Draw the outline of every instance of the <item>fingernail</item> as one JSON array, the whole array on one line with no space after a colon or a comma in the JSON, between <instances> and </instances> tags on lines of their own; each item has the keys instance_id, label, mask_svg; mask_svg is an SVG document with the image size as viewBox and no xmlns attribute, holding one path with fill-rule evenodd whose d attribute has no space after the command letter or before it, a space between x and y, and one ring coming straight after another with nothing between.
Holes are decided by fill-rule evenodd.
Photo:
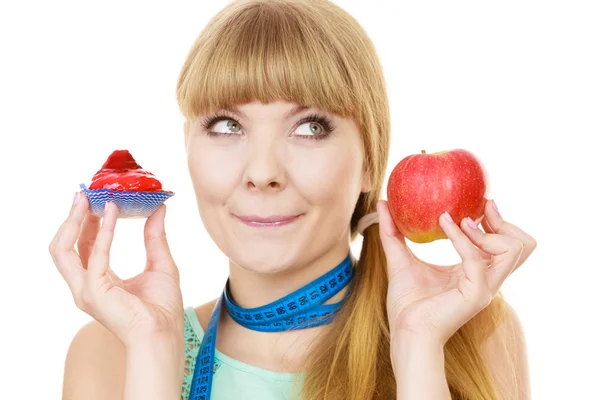
<instances>
[{"instance_id":1,"label":"fingernail","mask_svg":"<svg viewBox=\"0 0 600 400\"><path fill-rule=\"evenodd\" d=\"M109 204L108 206L109 202L105 202L104 212L106 213L108 210Z\"/></svg>"},{"instance_id":2,"label":"fingernail","mask_svg":"<svg viewBox=\"0 0 600 400\"><path fill-rule=\"evenodd\" d=\"M444 214L444 215L446 219L450 222L453 222L453 220L449 213L446 210Z\"/></svg>"},{"instance_id":3,"label":"fingernail","mask_svg":"<svg viewBox=\"0 0 600 400\"><path fill-rule=\"evenodd\" d=\"M478 229L477 226L473 220L469 217L467 219L467 223L471 228L476 230Z\"/></svg>"},{"instance_id":4,"label":"fingernail","mask_svg":"<svg viewBox=\"0 0 600 400\"><path fill-rule=\"evenodd\" d=\"M499 214L499 211L497 206L495 200L492 200L492 204L495 211Z\"/></svg>"},{"instance_id":5,"label":"fingernail","mask_svg":"<svg viewBox=\"0 0 600 400\"><path fill-rule=\"evenodd\" d=\"M80 192L76 192L73 199L73 205L75 205L79 202Z\"/></svg>"}]
</instances>

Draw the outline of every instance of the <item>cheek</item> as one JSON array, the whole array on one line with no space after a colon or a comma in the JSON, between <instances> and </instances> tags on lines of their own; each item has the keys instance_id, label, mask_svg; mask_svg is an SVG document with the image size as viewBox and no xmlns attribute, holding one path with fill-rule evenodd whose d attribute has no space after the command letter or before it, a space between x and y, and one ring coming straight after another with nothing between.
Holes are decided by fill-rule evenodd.
<instances>
[{"instance_id":1,"label":"cheek","mask_svg":"<svg viewBox=\"0 0 600 400\"><path fill-rule=\"evenodd\" d=\"M305 197L315 203L334 203L338 206L341 206L340 201L345 199L352 200L352 195L360 185L357 172L360 168L351 156L349 151L345 156L341 151L337 150L315 157L308 157L298 158L292 170L295 177L294 182Z\"/></svg>"},{"instance_id":2,"label":"cheek","mask_svg":"<svg viewBox=\"0 0 600 400\"><path fill-rule=\"evenodd\" d=\"M203 152L200 147L188 155L188 168L197 198L199 202L216 203L221 203L226 196L231 193L236 184L236 179L237 173L235 169L236 167L233 163L227 162L230 158L223 156L220 152L213 150Z\"/></svg>"}]
</instances>

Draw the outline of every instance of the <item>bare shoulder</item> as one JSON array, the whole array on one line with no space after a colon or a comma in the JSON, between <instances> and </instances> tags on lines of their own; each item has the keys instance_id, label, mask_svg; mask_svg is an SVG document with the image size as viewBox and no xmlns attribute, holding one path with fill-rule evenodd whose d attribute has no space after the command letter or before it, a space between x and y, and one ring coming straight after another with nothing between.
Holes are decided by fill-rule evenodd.
<instances>
[{"instance_id":1,"label":"bare shoulder","mask_svg":"<svg viewBox=\"0 0 600 400\"><path fill-rule=\"evenodd\" d=\"M482 354L488 368L500 392L500 398L507 398L518 400L530 400L530 388L526 340L521 320L514 308L505 301L505 317L503 321L483 344L482 349Z\"/></svg>"},{"instance_id":2,"label":"bare shoulder","mask_svg":"<svg viewBox=\"0 0 600 400\"><path fill-rule=\"evenodd\" d=\"M68 349L65 364L63 384L63 400L75 400L86 399L90 400L113 399L120 399L123 395L125 364L125 348L118 338L96 321L91 321L82 327L75 335Z\"/></svg>"},{"instance_id":3,"label":"bare shoulder","mask_svg":"<svg viewBox=\"0 0 600 400\"><path fill-rule=\"evenodd\" d=\"M205 331L207 327L218 298L216 298L202 305L195 308L195 312L204 331Z\"/></svg>"}]
</instances>

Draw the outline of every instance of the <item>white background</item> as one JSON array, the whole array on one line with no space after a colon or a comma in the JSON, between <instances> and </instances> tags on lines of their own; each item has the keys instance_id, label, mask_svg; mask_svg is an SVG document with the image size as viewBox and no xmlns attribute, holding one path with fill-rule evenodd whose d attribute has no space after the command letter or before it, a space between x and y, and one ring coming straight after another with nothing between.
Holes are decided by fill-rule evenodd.
<instances>
[{"instance_id":1,"label":"white background","mask_svg":"<svg viewBox=\"0 0 600 400\"><path fill-rule=\"evenodd\" d=\"M599 318L597 289L600 276L598 254L598 150L592 144L600 133L600 15L596 1L430 1L408 2L338 0L339 4L357 18L374 41L386 74L392 114L393 141L388 174L401 159L410 154L464 148L480 156L491 178L490 198L495 198L503 216L537 238L538 248L522 268L507 280L502 290L521 318L528 340L533 399L588 398L598 396ZM176 78L192 43L206 23L227 1L195 1L161 2L12 1L0 5L0 96L1 252L1 322L0 361L3 373L0 398L60 399L64 358L73 335L90 318L76 308L67 286L53 264L46 247L66 216L79 183L87 183L114 149L129 149L143 167L153 172L175 196L168 200L167 234L182 276L185 305L197 306L219 295L227 275L227 260L210 240L198 215L185 161L182 123L175 99ZM112 267L124 277L134 276L144 267L143 220L120 220L112 251ZM448 240L410 247L428 261L448 264L459 260ZM352 247L358 252L360 239Z\"/></svg>"}]
</instances>

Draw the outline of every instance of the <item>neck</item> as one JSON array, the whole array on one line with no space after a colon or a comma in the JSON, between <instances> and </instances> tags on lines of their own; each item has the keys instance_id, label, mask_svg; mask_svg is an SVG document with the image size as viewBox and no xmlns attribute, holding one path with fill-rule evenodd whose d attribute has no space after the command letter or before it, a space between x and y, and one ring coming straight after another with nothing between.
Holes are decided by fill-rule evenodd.
<instances>
[{"instance_id":1,"label":"neck","mask_svg":"<svg viewBox=\"0 0 600 400\"><path fill-rule=\"evenodd\" d=\"M244 308L251 308L263 306L279 299L306 285L334 268L346 258L350 247L341 247L309 261L305 264L290 266L283 272L268 274L254 272L230 262L229 293L237 305ZM323 304L334 303L342 299L347 290L347 286Z\"/></svg>"},{"instance_id":2,"label":"neck","mask_svg":"<svg viewBox=\"0 0 600 400\"><path fill-rule=\"evenodd\" d=\"M323 325L311 328L279 332L265 332L255 331L244 327L233 320L227 311L223 310L220 316L217 346L222 352L243 362L273 371L284 372L298 372L311 343L331 325ZM230 263L229 289L231 297L240 307L251 308L263 306L281 298L311 282L334 268L348 256L349 246L339 248L304 264L287 268L284 273L260 274ZM350 285L348 285L323 304L331 304L342 300Z\"/></svg>"}]
</instances>

